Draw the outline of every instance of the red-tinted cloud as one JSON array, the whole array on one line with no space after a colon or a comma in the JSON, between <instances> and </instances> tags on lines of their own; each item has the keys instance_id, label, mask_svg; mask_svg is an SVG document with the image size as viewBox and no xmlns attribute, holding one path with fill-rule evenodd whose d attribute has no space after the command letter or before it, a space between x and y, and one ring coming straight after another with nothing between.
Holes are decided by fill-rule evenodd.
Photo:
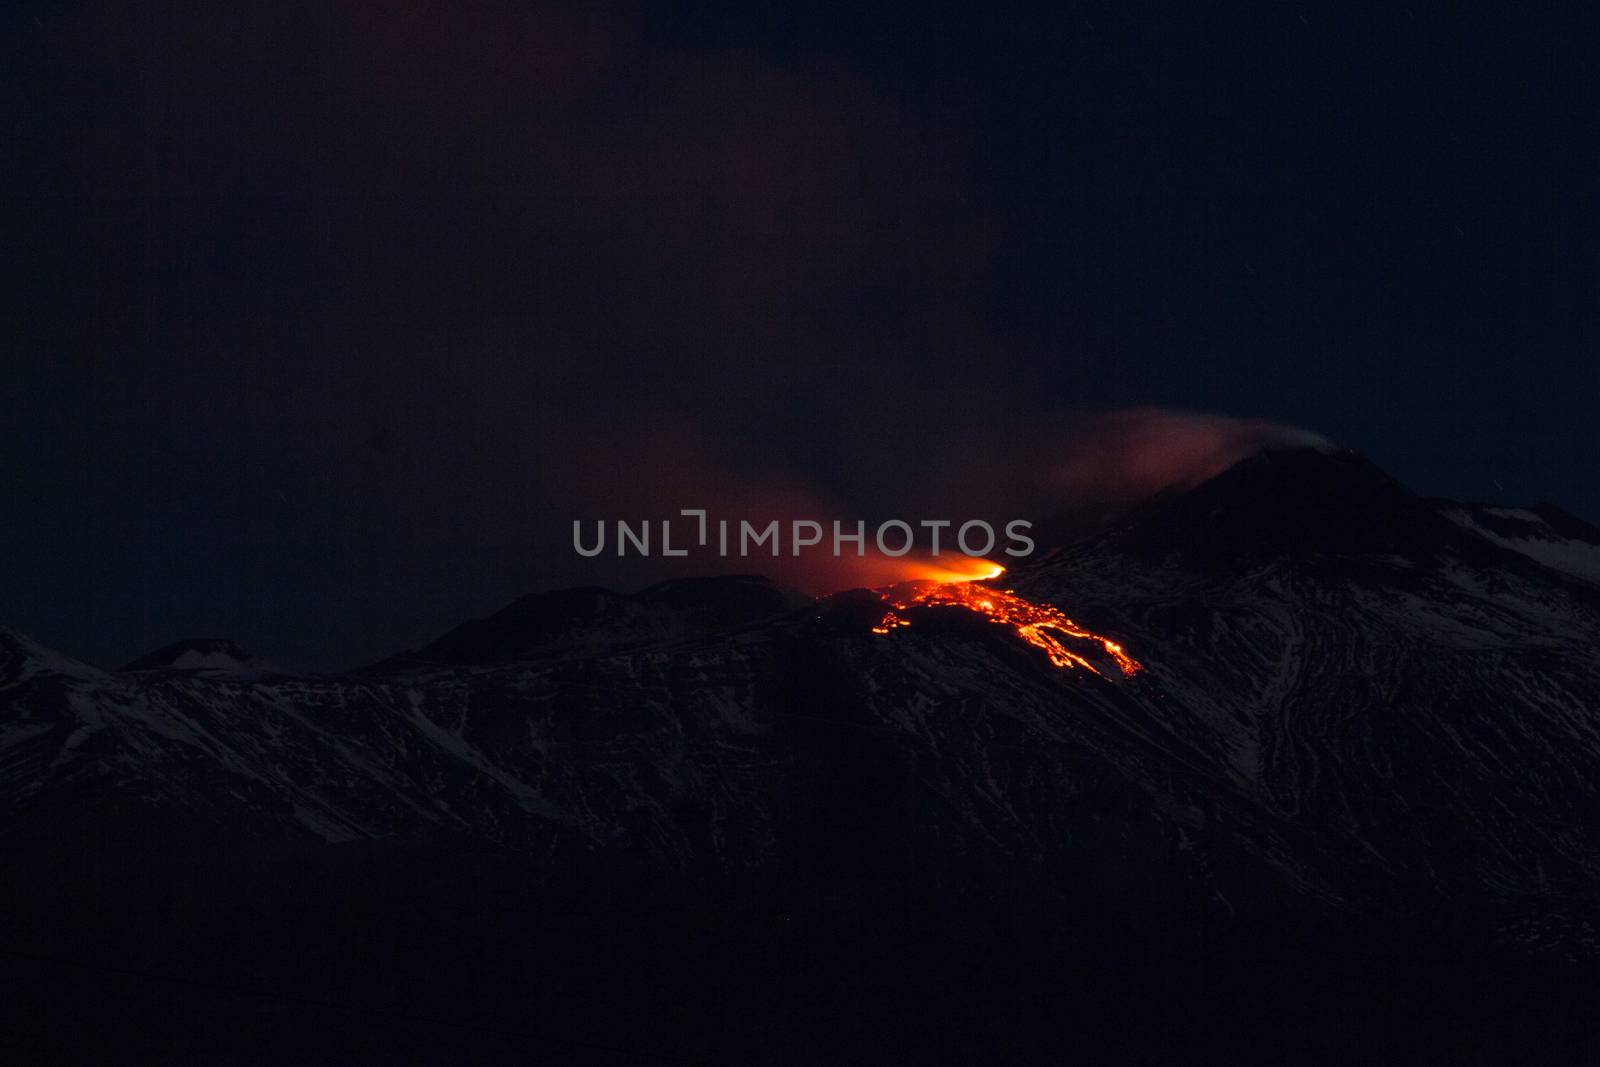
<instances>
[{"instance_id":1,"label":"red-tinted cloud","mask_svg":"<svg viewBox=\"0 0 1600 1067\"><path fill-rule=\"evenodd\" d=\"M1020 431L990 434L993 424L953 423L941 438L862 457L873 464L876 492L795 468L770 465L731 441L718 441L684 418L656 418L625 426L554 428L535 442L548 461L532 491L560 502L564 533L577 518L590 530L596 520L672 520L675 545L684 546L694 522L679 515L681 508L706 508L711 524L728 519L736 543L740 520L760 526L779 520L784 546L776 558L764 547L745 557L716 555L714 531L708 548L694 547L687 558L617 558L611 550L583 564L599 575L625 574L635 582L663 576L702 573L756 572L816 594L858 585L882 585L909 577L908 565L927 559L928 540L921 521L986 519L1000 535L993 557L1005 563L1003 525L1013 519L1028 519L1042 538L1091 528L1101 520L1164 490L1190 488L1264 447L1328 446L1318 435L1265 420L1142 408L1062 415L1019 413ZM888 519L900 519L919 531L918 549L905 558L885 558L872 545L875 526ZM835 519L850 533L858 521L867 523L866 554L832 555L828 548ZM792 555L789 524L797 518L818 521L824 528L824 543ZM943 532L943 553L955 554L954 528Z\"/></svg>"}]
</instances>

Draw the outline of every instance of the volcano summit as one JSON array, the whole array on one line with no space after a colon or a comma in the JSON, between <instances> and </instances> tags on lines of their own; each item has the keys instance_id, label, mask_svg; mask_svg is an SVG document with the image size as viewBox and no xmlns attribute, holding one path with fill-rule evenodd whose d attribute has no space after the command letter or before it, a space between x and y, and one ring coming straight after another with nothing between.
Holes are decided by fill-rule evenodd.
<instances>
[{"instance_id":1,"label":"volcano summit","mask_svg":"<svg viewBox=\"0 0 1600 1067\"><path fill-rule=\"evenodd\" d=\"M16 920L5 997L14 1042L97 1054L135 1033L167 1047L307 1052L276 1020L285 1003L314 1004L347 1047L371 1048L366 1020L394 1016L448 1022L454 1047L492 1058L519 1044L603 1063L621 1047L731 1063L920 1053L1029 1060L1071 1049L1124 1059L1340 1060L1421 1046L1464 1061L1538 1047L1544 1060L1590 1060L1600 943L1600 532L1554 508L1496 508L1417 496L1354 453L1263 452L1191 490L1158 497L1087 540L1053 545L996 581L927 581L811 599L754 577L677 580L630 595L592 588L539 594L363 671L329 677L191 669L187 651L106 673L10 633L0 641L0 788L7 852L0 903ZM82 1004L101 1004L94 1030L71 1025ZM737 1007L705 1027L708 1000ZM63 898L88 922L55 921Z\"/></svg>"}]
</instances>

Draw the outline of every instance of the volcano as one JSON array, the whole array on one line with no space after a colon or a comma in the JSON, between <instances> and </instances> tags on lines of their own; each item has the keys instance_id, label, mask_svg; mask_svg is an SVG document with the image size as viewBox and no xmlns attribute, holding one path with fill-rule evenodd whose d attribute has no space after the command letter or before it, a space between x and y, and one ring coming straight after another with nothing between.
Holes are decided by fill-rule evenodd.
<instances>
[{"instance_id":1,"label":"volcano","mask_svg":"<svg viewBox=\"0 0 1600 1067\"><path fill-rule=\"evenodd\" d=\"M755 577L667 583L634 595L587 588L535 596L361 672L317 677L171 668L100 672L9 631L0 636L0 804L4 805L7 1035L21 1049L93 1057L135 1041L164 1055L274 1059L405 1051L409 1058L800 1062L897 1057L1024 1062L1073 1056L1150 1062L1593 1061L1600 930L1600 531L1550 506L1512 509L1422 497L1354 453L1306 450L1259 453L1193 489L1154 498L1088 538L1056 546L988 581L915 582L812 600ZM317 1016L319 1044L282 1020L287 1012Z\"/></svg>"}]
</instances>

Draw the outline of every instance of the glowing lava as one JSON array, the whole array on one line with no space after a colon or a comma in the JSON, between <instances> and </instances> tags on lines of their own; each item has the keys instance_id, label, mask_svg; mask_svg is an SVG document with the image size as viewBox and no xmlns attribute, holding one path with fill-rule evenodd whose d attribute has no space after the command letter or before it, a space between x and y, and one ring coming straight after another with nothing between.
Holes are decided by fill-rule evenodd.
<instances>
[{"instance_id":1,"label":"glowing lava","mask_svg":"<svg viewBox=\"0 0 1600 1067\"><path fill-rule=\"evenodd\" d=\"M872 632L885 635L894 629L912 625L902 613L916 607L959 606L1009 627L1023 640L1043 650L1057 668L1082 667L1098 675L1102 672L1065 644L1067 638L1099 643L1127 677L1140 670L1140 664L1124 652L1119 643L1081 628L1057 608L1024 599L1013 592L976 583L1004 574L1004 567L985 560L962 558L939 564L917 564L910 581L875 591L889 608Z\"/></svg>"},{"instance_id":2,"label":"glowing lava","mask_svg":"<svg viewBox=\"0 0 1600 1067\"><path fill-rule=\"evenodd\" d=\"M974 582L998 577L1006 571L1004 567L985 559L960 556L939 558L937 562L921 561L906 562L903 566L902 581L923 581L941 584Z\"/></svg>"}]
</instances>

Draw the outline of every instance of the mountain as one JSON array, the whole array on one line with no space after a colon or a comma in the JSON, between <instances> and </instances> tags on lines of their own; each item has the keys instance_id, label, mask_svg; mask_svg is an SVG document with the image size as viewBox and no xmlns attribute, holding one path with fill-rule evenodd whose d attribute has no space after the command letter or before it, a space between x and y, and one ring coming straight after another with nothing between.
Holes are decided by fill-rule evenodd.
<instances>
[{"instance_id":1,"label":"mountain","mask_svg":"<svg viewBox=\"0 0 1600 1067\"><path fill-rule=\"evenodd\" d=\"M1592 904L1600 868L1600 703L1600 664L1591 653L1600 631L1600 597L1569 561L1589 558L1591 531L1573 520L1559 529L1541 523L1538 555L1461 518L1476 509L1417 497L1357 456L1299 452L1254 456L1188 494L1152 507L1111 535L1059 551L1015 584L1031 596L1076 605L1083 616L1127 632L1130 649L1150 648L1147 678L1161 692L1162 715L1147 730L1176 756L1221 776L1212 793L1238 790L1275 822L1320 837L1316 848L1297 852L1309 881L1344 901L1377 890L1489 908L1508 936L1550 940L1581 956L1595 946Z\"/></svg>"},{"instance_id":2,"label":"mountain","mask_svg":"<svg viewBox=\"0 0 1600 1067\"><path fill-rule=\"evenodd\" d=\"M469 664L588 654L651 643L664 643L732 629L792 612L811 603L811 598L757 576L724 576L663 582L631 595L590 586L528 595L491 616L463 624L419 650L385 661L384 668L454 663Z\"/></svg>"},{"instance_id":3,"label":"mountain","mask_svg":"<svg viewBox=\"0 0 1600 1067\"><path fill-rule=\"evenodd\" d=\"M135 659L121 668L123 672L158 670L213 671L236 673L271 673L279 670L275 665L252 654L234 641L218 638L190 638L169 644Z\"/></svg>"},{"instance_id":4,"label":"mountain","mask_svg":"<svg viewBox=\"0 0 1600 1067\"><path fill-rule=\"evenodd\" d=\"M0 678L10 685L17 685L41 675L92 682L102 680L106 675L97 668L62 654L37 643L13 627L0 625Z\"/></svg>"},{"instance_id":5,"label":"mountain","mask_svg":"<svg viewBox=\"0 0 1600 1067\"><path fill-rule=\"evenodd\" d=\"M1441 511L1452 520L1500 546L1511 549L1568 576L1600 587L1600 530L1552 505L1545 504L1523 509L1464 504L1440 501Z\"/></svg>"},{"instance_id":6,"label":"mountain","mask_svg":"<svg viewBox=\"0 0 1600 1067\"><path fill-rule=\"evenodd\" d=\"M127 971L181 978L184 1012L224 1020L198 1051L299 1055L274 1013L295 1002L337 1017L350 1048L370 1048L354 1017L414 1020L392 1046L448 1058L439 1026L494 1059L498 1042L600 1063L646 1053L734 1063L889 1057L1006 1061L1072 1054L1150 1062L1390 1059L1593 1061L1587 1009L1600 986L1600 613L1594 529L1553 509L1498 509L1419 497L1352 452L1262 452L1192 490L1155 499L1090 538L1043 552L1000 584L1120 643L1142 666L1134 675L1054 667L1037 647L959 607L920 608L908 626L876 634L883 600L860 590L813 602L753 577L667 583L631 596L589 588L536 595L365 672L318 678L174 670L94 671L6 631L0 644L0 835L11 856L0 904L25 917L27 959L90 961L44 999L27 973L13 975L34 1041L50 1041L76 1004ZM108 1031L146 1034L148 1019L130 1008ZM70 925L51 902L65 899L91 919ZM164 1050L191 1040L163 1029Z\"/></svg>"}]
</instances>

